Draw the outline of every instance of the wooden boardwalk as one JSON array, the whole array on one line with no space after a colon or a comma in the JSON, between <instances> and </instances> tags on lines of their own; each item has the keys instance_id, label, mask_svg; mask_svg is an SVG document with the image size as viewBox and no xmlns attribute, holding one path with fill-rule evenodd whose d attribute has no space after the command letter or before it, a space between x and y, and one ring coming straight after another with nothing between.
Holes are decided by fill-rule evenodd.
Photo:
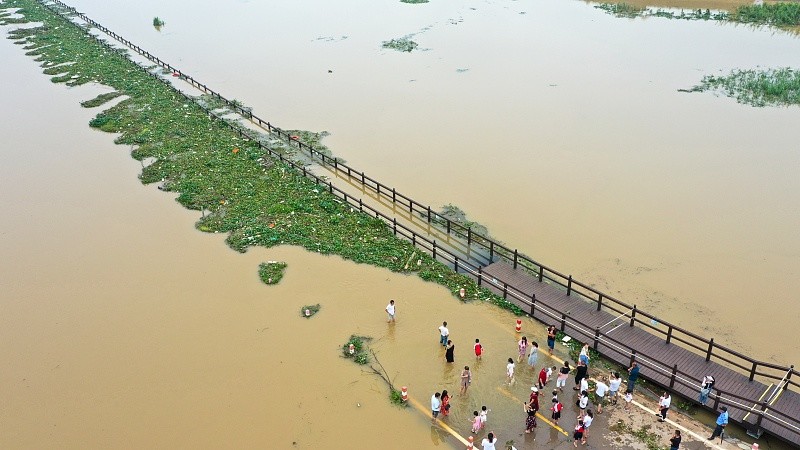
<instances>
[{"instance_id":1,"label":"wooden boardwalk","mask_svg":"<svg viewBox=\"0 0 800 450\"><path fill-rule=\"evenodd\" d=\"M632 359L631 348L635 353L642 377L685 398L697 400L701 381L705 375L713 375L716 381L715 391L705 407L715 410L723 403L728 403L730 420L750 430L756 423L759 414L749 413L749 408L761 409L763 400L775 391L775 384L750 381L748 375L732 369L715 361L707 361L706 355L690 350L674 343L667 343L665 339L637 326L631 326L630 317L603 309L598 311L597 304L584 300L578 295L568 296L565 290L559 286L540 281L528 272L516 269L506 262L500 261L483 268L484 285L503 296L502 282L525 294L528 300L535 294L536 308L533 317L548 324L554 324L568 335L592 345L605 357L627 367ZM782 412L787 418L764 416L760 424L761 430L794 444L800 442L800 394L787 388L772 400L768 410ZM507 299L530 313L532 303L508 294ZM599 339L595 339L598 327L602 333ZM486 282L486 280L501 281L500 285ZM782 427L777 421L784 421Z\"/></svg>"}]
</instances>

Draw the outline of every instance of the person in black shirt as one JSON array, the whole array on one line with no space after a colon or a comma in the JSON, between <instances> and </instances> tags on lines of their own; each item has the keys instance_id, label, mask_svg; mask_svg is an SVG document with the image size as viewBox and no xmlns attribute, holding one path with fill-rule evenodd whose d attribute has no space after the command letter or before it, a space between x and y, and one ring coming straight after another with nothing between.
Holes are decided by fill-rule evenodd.
<instances>
[{"instance_id":1,"label":"person in black shirt","mask_svg":"<svg viewBox=\"0 0 800 450\"><path fill-rule=\"evenodd\" d=\"M679 430L675 430L674 434L670 440L670 450L678 450L681 442L681 434Z\"/></svg>"},{"instance_id":2,"label":"person in black shirt","mask_svg":"<svg viewBox=\"0 0 800 450\"><path fill-rule=\"evenodd\" d=\"M576 386L572 389L579 390L580 381L587 376L588 367L580 360L576 369L576 373L574 378Z\"/></svg>"}]
</instances>

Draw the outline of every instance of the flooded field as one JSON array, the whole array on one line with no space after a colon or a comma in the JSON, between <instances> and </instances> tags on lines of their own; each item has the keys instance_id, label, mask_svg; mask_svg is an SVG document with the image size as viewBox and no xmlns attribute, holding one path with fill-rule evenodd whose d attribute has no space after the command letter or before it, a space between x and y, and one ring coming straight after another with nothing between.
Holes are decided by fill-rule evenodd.
<instances>
[{"instance_id":1,"label":"flooded field","mask_svg":"<svg viewBox=\"0 0 800 450\"><path fill-rule=\"evenodd\" d=\"M423 4L300 1L277 5L245 1L153 2L122 5L86 0L72 3L91 16L283 127L331 131L326 141L336 155L426 204L458 204L499 238L555 268L743 352L784 364L800 361L800 352L791 343L800 292L800 183L794 174L800 165L793 129L800 116L798 108L753 108L707 94L682 94L704 75L735 68L800 66L800 41L788 33L708 22L616 19L582 2L440 1ZM417 279L288 248L234 253L219 239L193 231L198 215L175 205L170 196L136 181L141 167L112 138L85 126L95 112L77 106L97 92L52 84L20 49L5 41L0 44L0 86L3 105L17 105L1 123L5 144L0 156L0 197L9 210L1 217L0 345L2 398L0 447L23 448L149 447L373 448L391 441L413 448L461 446L455 436L429 424L425 411L404 412L390 405L384 383L338 355L350 333L370 335L383 365L425 410L433 390L457 391L459 366L474 363L470 345L479 336L489 353L474 369L476 381L468 396L454 399L450 421L455 435L468 435L471 412L488 403L500 440L516 439L533 448L566 448L571 442L554 429L540 427L534 441L520 437L524 417L516 399L526 398L533 373L523 371L516 386L503 387L505 360L516 352L511 316L486 305L461 305L444 289ZM289 267L281 285L266 288L257 278L257 265L266 260L285 260ZM445 364L435 327L448 319L456 344L456 367ZM420 45L410 54L380 48L382 41L408 36ZM399 324L386 325L382 311L389 298L398 299ZM322 303L322 313L308 321L297 316L301 304ZM525 328L542 344L542 328L526 321ZM167 22L159 33L150 25L155 15Z\"/></svg>"}]
</instances>

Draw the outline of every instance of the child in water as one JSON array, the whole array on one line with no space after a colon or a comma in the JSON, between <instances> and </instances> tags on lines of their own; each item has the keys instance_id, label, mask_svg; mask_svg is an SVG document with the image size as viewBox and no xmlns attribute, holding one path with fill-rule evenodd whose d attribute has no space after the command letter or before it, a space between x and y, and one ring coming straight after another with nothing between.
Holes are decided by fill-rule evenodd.
<instances>
[{"instance_id":1,"label":"child in water","mask_svg":"<svg viewBox=\"0 0 800 450\"><path fill-rule=\"evenodd\" d=\"M472 433L474 434L478 432L481 428L481 418L479 413L476 409L476 411L474 411L474 418L470 421L472 424Z\"/></svg>"}]
</instances>

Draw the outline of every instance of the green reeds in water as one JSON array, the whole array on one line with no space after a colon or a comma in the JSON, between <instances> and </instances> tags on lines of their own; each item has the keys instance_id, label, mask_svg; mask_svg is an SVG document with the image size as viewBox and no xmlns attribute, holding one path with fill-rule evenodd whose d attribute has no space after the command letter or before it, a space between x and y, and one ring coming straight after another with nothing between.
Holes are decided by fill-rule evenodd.
<instances>
[{"instance_id":1,"label":"green reeds in water","mask_svg":"<svg viewBox=\"0 0 800 450\"><path fill-rule=\"evenodd\" d=\"M758 107L771 106L783 106L800 105L800 71L790 68L779 68L777 69L755 70L744 70L738 69L725 76L705 76L698 85L692 88L689 92L698 92L715 91L735 99L740 103Z\"/></svg>"},{"instance_id":2,"label":"green reeds in water","mask_svg":"<svg viewBox=\"0 0 800 450\"><path fill-rule=\"evenodd\" d=\"M791 1L771 4L751 5L746 5L738 7L731 15L731 20L743 23L766 24L781 27L800 26L800 1Z\"/></svg>"},{"instance_id":3,"label":"green reeds in water","mask_svg":"<svg viewBox=\"0 0 800 450\"><path fill-rule=\"evenodd\" d=\"M163 20L156 16L155 18L154 16L153 23L152 21L154 27L159 28L165 25L165 23Z\"/></svg>"}]
</instances>

